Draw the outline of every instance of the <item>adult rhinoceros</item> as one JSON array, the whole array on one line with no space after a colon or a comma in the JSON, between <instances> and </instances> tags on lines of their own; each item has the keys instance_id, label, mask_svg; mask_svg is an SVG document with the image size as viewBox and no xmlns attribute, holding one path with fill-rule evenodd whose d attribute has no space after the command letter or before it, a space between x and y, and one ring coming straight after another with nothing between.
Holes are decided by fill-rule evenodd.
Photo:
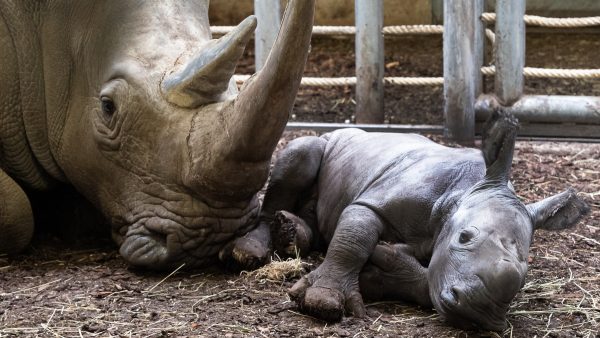
<instances>
[{"instance_id":1,"label":"adult rhinoceros","mask_svg":"<svg viewBox=\"0 0 600 338\"><path fill-rule=\"evenodd\" d=\"M44 0L0 0L0 253L19 251L28 244L34 228L30 204L21 187L46 191L60 182L71 184L102 211L112 225L112 233L123 257L134 265L153 268L164 268L185 263L189 266L207 263L230 241L253 226L259 207L256 193L267 179L271 156L285 125L298 88L308 53L315 0L292 0L286 11L280 34L263 69L246 83L239 94L232 76L239 59L256 26L256 18L249 17L228 35L212 41L208 21L208 0L165 1L119 0L94 1ZM235 246L222 253L223 258L230 258Z\"/></svg>"},{"instance_id":2,"label":"adult rhinoceros","mask_svg":"<svg viewBox=\"0 0 600 338\"><path fill-rule=\"evenodd\" d=\"M319 137L304 137L293 141L279 154L266 194L259 226L245 236L248 241L253 240L266 250L270 247L269 224L274 226L276 248L288 253L296 247L305 252L319 243L328 245L325 259L321 265L294 285L289 293L305 311L328 320L339 320L346 309L358 316L365 314L361 293L373 298L401 299L416 302L427 307L433 306L454 325L470 327L474 324L486 329L503 330L509 304L523 284L527 270L527 255L535 229L558 230L574 225L589 209L572 189L525 206L516 196L509 181L517 124L511 115L497 111L484 136L482 150L447 148L419 135L368 133L355 129L335 131Z\"/></svg>"}]
</instances>

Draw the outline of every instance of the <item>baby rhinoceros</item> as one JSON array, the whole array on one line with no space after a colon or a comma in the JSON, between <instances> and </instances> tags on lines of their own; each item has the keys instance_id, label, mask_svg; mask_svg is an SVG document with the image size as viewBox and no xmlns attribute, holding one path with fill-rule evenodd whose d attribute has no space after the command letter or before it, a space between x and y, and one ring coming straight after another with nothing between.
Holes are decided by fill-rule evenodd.
<instances>
[{"instance_id":1,"label":"baby rhinoceros","mask_svg":"<svg viewBox=\"0 0 600 338\"><path fill-rule=\"evenodd\" d=\"M245 237L247 254L264 257L270 246L269 223L278 250L288 251L295 246L305 253L319 242L328 244L325 260L320 266L295 284L289 292L303 311L327 320L340 320L345 309L360 317L366 313L362 297L408 300L426 307L432 306L452 324L464 328L476 326L490 330L503 330L506 325L506 314L510 303L525 282L528 252L534 229L558 230L572 226L588 211L588 207L571 189L533 204L523 204L515 194L509 181L517 124L514 118L498 111L487 125L481 150L448 148L417 135L370 133L354 129L339 130L319 137L302 137L291 142L277 160L266 195L259 226ZM281 243L281 236L289 238Z\"/></svg>"}]
</instances>

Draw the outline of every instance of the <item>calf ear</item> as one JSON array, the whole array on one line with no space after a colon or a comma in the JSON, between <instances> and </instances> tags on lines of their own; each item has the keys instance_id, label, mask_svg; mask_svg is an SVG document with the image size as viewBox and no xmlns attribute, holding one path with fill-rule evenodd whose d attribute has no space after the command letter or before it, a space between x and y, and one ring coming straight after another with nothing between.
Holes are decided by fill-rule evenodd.
<instances>
[{"instance_id":1,"label":"calf ear","mask_svg":"<svg viewBox=\"0 0 600 338\"><path fill-rule=\"evenodd\" d=\"M518 120L511 114L507 111L501 108L496 108L486 123L482 135L482 151L485 161L487 169L486 174L486 179L507 183L509 178L513 155L518 124Z\"/></svg>"},{"instance_id":2,"label":"calf ear","mask_svg":"<svg viewBox=\"0 0 600 338\"><path fill-rule=\"evenodd\" d=\"M527 205L527 209L531 217L535 229L556 230L564 229L575 225L583 216L589 212L590 208L582 199L577 196L576 191L572 188L569 189L559 194L547 198L541 201Z\"/></svg>"}]
</instances>

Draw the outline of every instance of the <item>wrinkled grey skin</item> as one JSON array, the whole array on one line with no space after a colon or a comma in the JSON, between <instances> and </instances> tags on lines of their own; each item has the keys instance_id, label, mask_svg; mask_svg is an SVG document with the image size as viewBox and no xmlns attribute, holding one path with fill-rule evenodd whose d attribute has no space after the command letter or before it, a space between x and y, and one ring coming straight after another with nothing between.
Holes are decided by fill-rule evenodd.
<instances>
[{"instance_id":1,"label":"wrinkled grey skin","mask_svg":"<svg viewBox=\"0 0 600 338\"><path fill-rule=\"evenodd\" d=\"M247 18L231 33L217 40L211 40L208 18L208 0L164 1L128 0L0 0L0 253L18 252L28 244L34 228L30 204L22 188L45 190L62 183L71 184L103 213L112 225L112 233L123 257L133 265L159 269L186 263L188 267L210 263L223 247L255 224L259 208L256 193L267 179L271 155L284 128L298 88L308 52L312 27L314 1L300 0L291 1L285 15L282 31L264 68L243 85L240 94L232 77L237 62L257 25L254 17ZM232 259L230 247L220 255L224 259Z\"/></svg>"},{"instance_id":2,"label":"wrinkled grey skin","mask_svg":"<svg viewBox=\"0 0 600 338\"><path fill-rule=\"evenodd\" d=\"M534 229L559 230L573 225L589 210L572 189L533 204L525 205L516 196L508 180L511 164L517 124L510 116L497 113L487 129L482 149L454 149L439 145L419 135L368 133L353 129L340 130L318 137L305 137L292 141L281 153L275 165L265 198L259 226L246 236L261 244L267 252L271 247L268 225L272 222L275 250L292 254L295 248L305 253L322 243L328 245L324 262L292 287L290 294L304 311L327 320L340 320L345 310L361 317L365 312L361 294L372 299L400 299L415 302L426 307L433 307L455 326L503 330L509 304L525 281L528 252Z\"/></svg>"}]
</instances>

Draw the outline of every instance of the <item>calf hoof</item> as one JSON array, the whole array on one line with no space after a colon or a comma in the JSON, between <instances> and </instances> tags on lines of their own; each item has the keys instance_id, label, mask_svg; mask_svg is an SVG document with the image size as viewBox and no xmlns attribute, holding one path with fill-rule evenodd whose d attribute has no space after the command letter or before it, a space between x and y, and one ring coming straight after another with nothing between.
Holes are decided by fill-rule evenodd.
<instances>
[{"instance_id":1,"label":"calf hoof","mask_svg":"<svg viewBox=\"0 0 600 338\"><path fill-rule=\"evenodd\" d=\"M321 287L311 287L306 290L305 295L300 304L302 310L309 314L327 321L339 321L342 319L344 312L344 295L338 290Z\"/></svg>"},{"instance_id":2,"label":"calf hoof","mask_svg":"<svg viewBox=\"0 0 600 338\"><path fill-rule=\"evenodd\" d=\"M290 297L295 300L301 310L306 313L315 317L328 321L340 321L344 315L345 311L350 312L356 317L363 317L366 312L360 293L356 290L346 292L335 287L319 286L312 286L307 277L302 277L289 291ZM326 285L332 283L322 283Z\"/></svg>"},{"instance_id":3,"label":"calf hoof","mask_svg":"<svg viewBox=\"0 0 600 338\"><path fill-rule=\"evenodd\" d=\"M309 226L299 217L289 212L283 210L276 212L272 229L276 229L273 238L275 250L286 255L290 256L305 255L311 250L312 232Z\"/></svg>"},{"instance_id":4,"label":"calf hoof","mask_svg":"<svg viewBox=\"0 0 600 338\"><path fill-rule=\"evenodd\" d=\"M239 270L252 270L260 267L267 263L270 251L268 247L256 239L249 237L241 237L229 242L219 253L219 258L227 267Z\"/></svg>"}]
</instances>

